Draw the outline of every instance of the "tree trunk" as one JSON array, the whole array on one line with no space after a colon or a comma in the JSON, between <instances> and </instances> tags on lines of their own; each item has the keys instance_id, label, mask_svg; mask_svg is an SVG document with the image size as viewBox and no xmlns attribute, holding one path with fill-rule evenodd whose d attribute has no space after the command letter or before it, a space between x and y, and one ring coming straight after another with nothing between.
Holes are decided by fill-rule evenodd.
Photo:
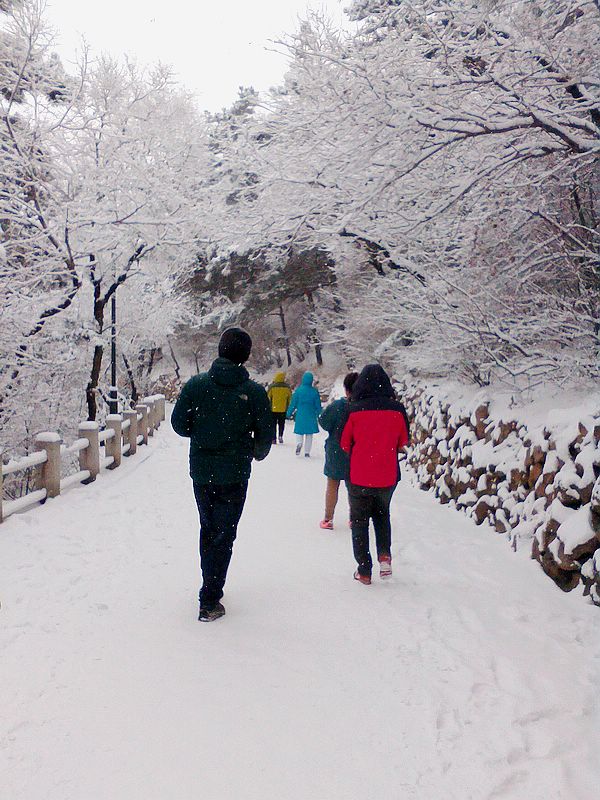
<instances>
[{"instance_id":1,"label":"tree trunk","mask_svg":"<svg viewBox=\"0 0 600 800\"><path fill-rule=\"evenodd\" d=\"M88 421L95 421L97 414L97 391L100 375L104 348L103 345L96 345L94 349L92 368L89 381L86 388L86 398L88 409Z\"/></svg>"},{"instance_id":2,"label":"tree trunk","mask_svg":"<svg viewBox=\"0 0 600 800\"><path fill-rule=\"evenodd\" d=\"M152 347L150 351L150 356L148 364L146 374L148 378L150 376L155 363L156 356L158 352L159 348Z\"/></svg>"},{"instance_id":3,"label":"tree trunk","mask_svg":"<svg viewBox=\"0 0 600 800\"><path fill-rule=\"evenodd\" d=\"M286 350L287 362L288 367L291 367L292 362L289 339L288 335L287 330L283 305L280 304L279 308L279 312L284 340L285 350Z\"/></svg>"},{"instance_id":4,"label":"tree trunk","mask_svg":"<svg viewBox=\"0 0 600 800\"><path fill-rule=\"evenodd\" d=\"M312 318L311 326L309 335L314 345L317 364L321 367L323 365L322 348L317 335L315 313L316 313L316 309L312 292L308 291L306 293L307 301L311 312Z\"/></svg>"},{"instance_id":5,"label":"tree trunk","mask_svg":"<svg viewBox=\"0 0 600 800\"><path fill-rule=\"evenodd\" d=\"M181 373L180 366L177 360L171 341L168 338L168 342L171 356L175 366L175 372L178 383L181 379Z\"/></svg>"},{"instance_id":6,"label":"tree trunk","mask_svg":"<svg viewBox=\"0 0 600 800\"><path fill-rule=\"evenodd\" d=\"M131 387L131 407L134 407L137 402L139 398L139 395L135 381L135 377L128 360L125 354L123 352L122 356Z\"/></svg>"},{"instance_id":7,"label":"tree trunk","mask_svg":"<svg viewBox=\"0 0 600 800\"><path fill-rule=\"evenodd\" d=\"M320 344L316 340L315 342L315 352L317 363L319 366L323 366L322 349Z\"/></svg>"},{"instance_id":8,"label":"tree trunk","mask_svg":"<svg viewBox=\"0 0 600 800\"><path fill-rule=\"evenodd\" d=\"M95 421L97 416L97 404L98 388L100 379L104 349L104 345L96 345L94 349L90 379L86 388L86 399L88 410L88 421ZM106 302L101 296L101 286L100 281L94 281L94 317L98 326L98 332L101 337L103 332L104 318L104 313Z\"/></svg>"}]
</instances>

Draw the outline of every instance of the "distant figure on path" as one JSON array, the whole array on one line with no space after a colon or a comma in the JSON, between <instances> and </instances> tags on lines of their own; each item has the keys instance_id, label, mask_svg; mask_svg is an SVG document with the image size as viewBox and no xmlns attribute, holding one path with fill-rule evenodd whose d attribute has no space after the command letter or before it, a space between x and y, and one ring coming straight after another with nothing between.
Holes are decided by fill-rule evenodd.
<instances>
[{"instance_id":1,"label":"distant figure on path","mask_svg":"<svg viewBox=\"0 0 600 800\"><path fill-rule=\"evenodd\" d=\"M250 379L247 370L241 365L246 362L251 352L252 340L246 332L238 328L230 328L223 333L218 346L218 357L207 372L192 377L184 386L171 415L172 428L181 436L190 438L190 473L200 518L200 558L203 582L199 595L200 607L198 620L212 621L226 614L221 600L238 524L244 507L252 459L263 460L269 453L273 437L274 425L269 402L265 389Z\"/></svg>"},{"instance_id":2,"label":"distant figure on path","mask_svg":"<svg viewBox=\"0 0 600 800\"><path fill-rule=\"evenodd\" d=\"M345 377L343 383L346 398L337 399L327 406L319 418L319 423L323 429L329 433L325 446L325 460L324 473L327 479L325 499L325 514L323 519L319 524L321 529L332 530L334 514L338 499L340 481L349 479L349 457L341 448L339 441L342 425L347 416L348 402L354 385L358 377L358 372L350 372Z\"/></svg>"},{"instance_id":3,"label":"distant figure on path","mask_svg":"<svg viewBox=\"0 0 600 800\"><path fill-rule=\"evenodd\" d=\"M292 396L291 388L285 380L285 373L281 371L276 373L273 381L270 385L267 392L270 403L273 416L278 429L279 443L283 443L283 437L285 428L286 414L290 404ZM275 434L272 441L274 445L277 441Z\"/></svg>"},{"instance_id":4,"label":"distant figure on path","mask_svg":"<svg viewBox=\"0 0 600 800\"><path fill-rule=\"evenodd\" d=\"M367 586L371 583L372 561L369 549L369 520L373 520L381 579L392 575L390 502L400 476L398 454L409 442L408 419L403 405L397 400L388 375L379 364L370 364L363 369L354 385L348 409L348 418L343 429L340 441L342 449L350 455L350 480L348 486L354 555L358 565L354 578Z\"/></svg>"},{"instance_id":5,"label":"distant figure on path","mask_svg":"<svg viewBox=\"0 0 600 800\"><path fill-rule=\"evenodd\" d=\"M313 434L318 433L318 418L322 408L319 393L313 385L314 375L308 371L303 374L301 383L293 393L291 403L287 412L287 419L292 418L295 414L295 423L294 430L297 439L296 456L300 455L304 444L305 457L310 457Z\"/></svg>"}]
</instances>

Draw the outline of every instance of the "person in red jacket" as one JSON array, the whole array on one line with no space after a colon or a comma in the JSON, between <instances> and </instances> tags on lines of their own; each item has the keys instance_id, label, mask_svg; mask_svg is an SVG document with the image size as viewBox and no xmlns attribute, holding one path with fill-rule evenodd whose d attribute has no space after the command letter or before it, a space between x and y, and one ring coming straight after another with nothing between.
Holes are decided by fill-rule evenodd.
<instances>
[{"instance_id":1,"label":"person in red jacket","mask_svg":"<svg viewBox=\"0 0 600 800\"><path fill-rule=\"evenodd\" d=\"M409 443L408 420L403 404L397 400L388 375L379 364L370 364L363 369L354 385L347 416L340 439L341 448L350 454L350 474L348 489L354 555L358 566L353 578L368 586L371 582L372 560L369 548L369 521L373 520L381 579L392 576L390 502L399 478L398 453Z\"/></svg>"}]
</instances>

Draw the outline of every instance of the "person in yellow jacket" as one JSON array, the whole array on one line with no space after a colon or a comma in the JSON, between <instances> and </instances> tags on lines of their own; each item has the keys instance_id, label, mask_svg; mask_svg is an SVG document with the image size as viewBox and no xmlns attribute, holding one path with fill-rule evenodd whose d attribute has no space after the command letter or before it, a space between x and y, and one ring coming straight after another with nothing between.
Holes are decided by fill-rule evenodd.
<instances>
[{"instance_id":1,"label":"person in yellow jacket","mask_svg":"<svg viewBox=\"0 0 600 800\"><path fill-rule=\"evenodd\" d=\"M279 372L275 375L273 383L269 386L267 393L271 405L271 409L278 431L278 440L280 444L283 443L283 435L285 426L286 414L291 401L292 393L290 386L285 382L285 372ZM273 442L274 444L278 441L274 434Z\"/></svg>"}]
</instances>

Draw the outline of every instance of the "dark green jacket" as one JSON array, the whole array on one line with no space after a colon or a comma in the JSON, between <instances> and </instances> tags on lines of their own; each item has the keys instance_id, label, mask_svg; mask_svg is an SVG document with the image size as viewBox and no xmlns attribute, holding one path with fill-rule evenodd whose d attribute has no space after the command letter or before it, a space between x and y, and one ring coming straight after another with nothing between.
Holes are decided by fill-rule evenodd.
<instances>
[{"instance_id":1,"label":"dark green jacket","mask_svg":"<svg viewBox=\"0 0 600 800\"><path fill-rule=\"evenodd\" d=\"M179 435L190 438L190 474L194 482L201 484L211 483L221 485L246 481L250 476L252 459L263 460L268 455L274 435L273 418L266 392L260 385L250 379L246 369L224 358L216 358L208 372L193 377L184 386L172 413L171 420L172 427Z\"/></svg>"},{"instance_id":2,"label":"dark green jacket","mask_svg":"<svg viewBox=\"0 0 600 800\"><path fill-rule=\"evenodd\" d=\"M325 444L325 459L324 474L328 477L338 480L347 480L349 476L349 457L340 447L339 440L343 423L347 417L348 403L347 399L338 399L327 406L319 418L319 423L329 434Z\"/></svg>"}]
</instances>

